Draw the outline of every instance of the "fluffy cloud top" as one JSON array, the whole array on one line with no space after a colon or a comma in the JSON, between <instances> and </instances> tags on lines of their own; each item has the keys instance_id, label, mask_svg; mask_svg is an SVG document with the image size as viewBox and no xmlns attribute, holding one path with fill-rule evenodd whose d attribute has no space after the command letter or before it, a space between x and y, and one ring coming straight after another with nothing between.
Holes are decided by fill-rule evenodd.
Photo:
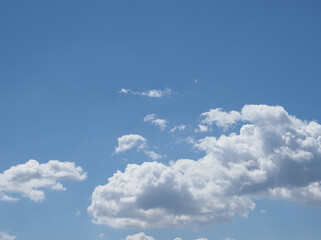
<instances>
[{"instance_id":1,"label":"fluffy cloud top","mask_svg":"<svg viewBox=\"0 0 321 240\"><path fill-rule=\"evenodd\" d=\"M208 136L193 143L195 147L205 152L204 156L197 160L182 159L172 162L168 165L157 162L146 162L140 165L134 164L129 164L123 173L119 171L109 178L107 184L97 186L92 195L92 202L88 209L95 223L118 228L141 228L174 227L190 225L218 224L227 222L232 220L236 214L246 217L255 206L252 199L265 198L289 200L305 204L321 206L321 125L315 122L303 121L289 114L280 106L254 105L245 105L240 112L225 113L219 110L225 118L213 121L223 127L233 125L237 119L242 123L238 133L232 133L218 137ZM231 119L225 116L234 115Z\"/></svg>"},{"instance_id":2,"label":"fluffy cloud top","mask_svg":"<svg viewBox=\"0 0 321 240\"><path fill-rule=\"evenodd\" d=\"M130 134L128 135L124 135L118 138L118 144L115 149L115 153L118 153L126 151L136 147L138 151L142 151L148 156L152 159L155 160L160 158L162 157L158 154L149 149L147 144L147 140L143 137L139 135L135 134Z\"/></svg>"},{"instance_id":3,"label":"fluffy cloud top","mask_svg":"<svg viewBox=\"0 0 321 240\"><path fill-rule=\"evenodd\" d=\"M215 108L217 109L212 109L208 112L202 113L201 116L203 118L202 120L202 124L213 125L211 124L216 123L217 126L222 127L226 130L232 125L234 124L241 119L241 115L239 112L235 111L225 112L220 108Z\"/></svg>"},{"instance_id":4,"label":"fluffy cloud top","mask_svg":"<svg viewBox=\"0 0 321 240\"><path fill-rule=\"evenodd\" d=\"M127 236L126 239L127 240L154 240L156 239L150 236L144 235L146 234L142 232L137 234ZM208 240L205 238L197 238L199 239L194 239L197 240ZM182 240L182 239L178 237L173 240Z\"/></svg>"},{"instance_id":5,"label":"fluffy cloud top","mask_svg":"<svg viewBox=\"0 0 321 240\"><path fill-rule=\"evenodd\" d=\"M152 98L161 98L166 96L170 96L174 93L171 89L167 88L164 90L159 90L153 89L145 91L134 91L130 89L126 89L122 88L119 92L124 94L128 94L144 96Z\"/></svg>"},{"instance_id":6,"label":"fluffy cloud top","mask_svg":"<svg viewBox=\"0 0 321 240\"><path fill-rule=\"evenodd\" d=\"M131 134L127 135L123 135L122 137L118 138L118 145L115 149L115 153L118 153L126 151L131 149L135 147L139 148L137 149L142 149L146 147L146 142L147 142L145 138L139 135L135 134Z\"/></svg>"},{"instance_id":7,"label":"fluffy cloud top","mask_svg":"<svg viewBox=\"0 0 321 240\"><path fill-rule=\"evenodd\" d=\"M206 125L200 124L197 126L199 127L194 130L195 133L202 132L207 132L211 130L211 128Z\"/></svg>"},{"instance_id":8,"label":"fluffy cloud top","mask_svg":"<svg viewBox=\"0 0 321 240\"><path fill-rule=\"evenodd\" d=\"M10 235L4 232L0 232L0 240L15 240L16 238L16 236L12 235Z\"/></svg>"},{"instance_id":9,"label":"fluffy cloud top","mask_svg":"<svg viewBox=\"0 0 321 240\"><path fill-rule=\"evenodd\" d=\"M141 232L142 233L133 234L135 235L130 235L126 237L126 240L156 240L153 237L145 235L145 233Z\"/></svg>"},{"instance_id":10,"label":"fluffy cloud top","mask_svg":"<svg viewBox=\"0 0 321 240\"><path fill-rule=\"evenodd\" d=\"M154 125L159 126L163 131L167 126L167 121L165 119L161 119L155 114L149 114L145 116L143 120L145 122L150 122Z\"/></svg>"},{"instance_id":11,"label":"fluffy cloud top","mask_svg":"<svg viewBox=\"0 0 321 240\"><path fill-rule=\"evenodd\" d=\"M50 160L48 163L40 164L35 160L29 160L28 162L11 167L0 174L0 199L4 201L18 201L18 198L9 196L6 194L20 194L24 197L28 198L33 201L39 202L45 199L44 191L40 190L42 188L50 188L54 190L65 190L64 186L59 182L63 180L69 180L80 181L86 179L86 174L81 167L77 166L72 162L61 162L57 160Z\"/></svg>"}]
</instances>

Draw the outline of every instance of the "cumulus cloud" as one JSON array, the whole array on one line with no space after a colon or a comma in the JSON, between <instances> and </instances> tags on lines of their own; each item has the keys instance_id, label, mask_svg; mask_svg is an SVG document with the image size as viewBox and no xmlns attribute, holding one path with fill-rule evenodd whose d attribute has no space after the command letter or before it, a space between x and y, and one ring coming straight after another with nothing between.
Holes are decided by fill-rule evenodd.
<instances>
[{"instance_id":1,"label":"cumulus cloud","mask_svg":"<svg viewBox=\"0 0 321 240\"><path fill-rule=\"evenodd\" d=\"M124 172L117 171L113 176L108 179L108 184L97 186L92 195L92 201L88 211L93 217L95 223L118 228L153 228L164 227L193 226L209 224L213 225L232 221L235 215L246 216L255 206L253 199L266 198L287 200L312 205L321 206L321 127L316 121L303 121L287 113L283 107L279 106L255 105L245 105L240 112L225 113L220 109L225 120L214 120L223 127L235 124L236 118L241 124L239 131L217 137L209 136L192 142L194 146L204 152L204 156L198 160L180 159L167 165L157 162L146 162L140 165L134 164L128 164ZM233 120L228 120L227 115L233 115Z\"/></svg>"},{"instance_id":2,"label":"cumulus cloud","mask_svg":"<svg viewBox=\"0 0 321 240\"><path fill-rule=\"evenodd\" d=\"M197 126L199 127L194 130L195 133L202 132L207 132L211 130L211 128L206 125L200 124Z\"/></svg>"},{"instance_id":3,"label":"cumulus cloud","mask_svg":"<svg viewBox=\"0 0 321 240\"><path fill-rule=\"evenodd\" d=\"M139 135L135 134L130 134L128 135L124 135L118 138L118 144L115 149L115 153L120 153L129 150L133 148L137 148L138 151L142 151L148 156L152 159L155 160L160 158L162 157L158 154L149 149L148 145L147 144L147 140L143 137Z\"/></svg>"},{"instance_id":4,"label":"cumulus cloud","mask_svg":"<svg viewBox=\"0 0 321 240\"><path fill-rule=\"evenodd\" d=\"M133 235L130 235L126 237L126 240L156 240L153 237L145 235L145 233L143 232L139 233Z\"/></svg>"},{"instance_id":5,"label":"cumulus cloud","mask_svg":"<svg viewBox=\"0 0 321 240\"><path fill-rule=\"evenodd\" d=\"M149 114L145 116L143 120L145 122L151 122L151 124L155 125L160 127L161 130L164 130L167 126L167 121L165 119L161 119L155 114Z\"/></svg>"},{"instance_id":6,"label":"cumulus cloud","mask_svg":"<svg viewBox=\"0 0 321 240\"><path fill-rule=\"evenodd\" d=\"M124 135L119 138L118 139L118 145L115 149L115 153L118 153L126 151L136 147L139 149L144 149L146 146L146 142L147 142L145 138L139 135L135 134L131 134L127 135Z\"/></svg>"},{"instance_id":7,"label":"cumulus cloud","mask_svg":"<svg viewBox=\"0 0 321 240\"><path fill-rule=\"evenodd\" d=\"M144 96L152 98L160 98L173 95L175 93L169 88L164 89L166 90L159 90L153 89L145 91L134 91L130 89L126 89L122 88L119 92L124 94L128 94Z\"/></svg>"},{"instance_id":8,"label":"cumulus cloud","mask_svg":"<svg viewBox=\"0 0 321 240\"><path fill-rule=\"evenodd\" d=\"M174 127L170 129L171 134L172 133L176 131L181 131L185 130L186 126L183 124L175 126Z\"/></svg>"},{"instance_id":9,"label":"cumulus cloud","mask_svg":"<svg viewBox=\"0 0 321 240\"><path fill-rule=\"evenodd\" d=\"M63 190L67 189L59 181L68 180L80 181L86 179L86 174L81 167L77 166L72 162L61 162L57 160L51 160L47 163L41 164L35 160L29 160L28 162L11 167L0 174L0 199L3 201L9 201L14 202L20 199L17 197L8 196L7 194L17 194L39 203L45 199L44 191L39 189L48 188L55 190Z\"/></svg>"},{"instance_id":10,"label":"cumulus cloud","mask_svg":"<svg viewBox=\"0 0 321 240\"><path fill-rule=\"evenodd\" d=\"M0 232L0 240L15 240L16 238L16 236L12 235L10 235L4 232Z\"/></svg>"},{"instance_id":11,"label":"cumulus cloud","mask_svg":"<svg viewBox=\"0 0 321 240\"><path fill-rule=\"evenodd\" d=\"M241 115L239 112L235 111L225 112L220 108L215 108L217 109L212 109L208 112L206 112L201 114L202 120L202 124L207 125L211 125L215 122L217 126L222 127L226 130L231 126L241 119Z\"/></svg>"}]
</instances>

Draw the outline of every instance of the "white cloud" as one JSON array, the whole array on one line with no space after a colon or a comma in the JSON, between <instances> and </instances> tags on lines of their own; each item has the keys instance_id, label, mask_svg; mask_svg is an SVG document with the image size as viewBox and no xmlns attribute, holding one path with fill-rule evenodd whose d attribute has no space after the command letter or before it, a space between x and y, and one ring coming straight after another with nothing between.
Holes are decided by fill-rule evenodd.
<instances>
[{"instance_id":1,"label":"white cloud","mask_svg":"<svg viewBox=\"0 0 321 240\"><path fill-rule=\"evenodd\" d=\"M197 240L208 240L205 238L197 238L199 239L194 239Z\"/></svg>"},{"instance_id":2,"label":"white cloud","mask_svg":"<svg viewBox=\"0 0 321 240\"><path fill-rule=\"evenodd\" d=\"M234 240L234 238L225 238L222 240Z\"/></svg>"},{"instance_id":3,"label":"white cloud","mask_svg":"<svg viewBox=\"0 0 321 240\"><path fill-rule=\"evenodd\" d=\"M28 162L11 167L0 174L0 199L4 201L10 201L14 202L19 200L19 198L6 195L9 194L20 194L24 197L28 198L33 201L39 202L45 199L45 195L43 190L39 190L42 188L50 188L56 190L66 190L59 181L66 180L71 180L78 181L86 179L86 175L81 167L77 167L73 162L61 162L57 160L50 160L48 163L40 164L35 160L29 160Z\"/></svg>"},{"instance_id":4,"label":"white cloud","mask_svg":"<svg viewBox=\"0 0 321 240\"><path fill-rule=\"evenodd\" d=\"M199 127L194 130L195 133L202 132L207 132L211 130L211 128L205 125L201 124L200 124L197 126Z\"/></svg>"},{"instance_id":5,"label":"white cloud","mask_svg":"<svg viewBox=\"0 0 321 240\"><path fill-rule=\"evenodd\" d=\"M288 200L306 204L321 206L321 125L315 122L303 121L288 114L281 106L253 105L247 105L237 114L239 121L243 121L238 133L232 133L218 137L208 136L197 141L192 141L193 145L204 152L204 156L197 160L182 159L172 162L168 165L156 162L146 162L140 165L134 164L128 164L124 172L117 171L114 175L108 179L108 184L97 186L92 195L92 201L88 211L93 217L95 223L118 228L142 228L173 227L193 225L193 226L209 224L214 225L231 221L237 215L246 217L250 211L254 209L255 205L252 199L267 198ZM235 122L224 120L227 126Z\"/></svg>"},{"instance_id":6,"label":"white cloud","mask_svg":"<svg viewBox=\"0 0 321 240\"><path fill-rule=\"evenodd\" d=\"M173 240L181 240L183 239L178 237Z\"/></svg>"},{"instance_id":7,"label":"white cloud","mask_svg":"<svg viewBox=\"0 0 321 240\"><path fill-rule=\"evenodd\" d=\"M7 195L3 194L1 196L1 192L0 194L0 200L3 201L11 202L15 202L19 201L19 198L11 197Z\"/></svg>"},{"instance_id":8,"label":"white cloud","mask_svg":"<svg viewBox=\"0 0 321 240\"><path fill-rule=\"evenodd\" d=\"M174 127L170 129L171 134L172 133L176 131L181 131L185 130L186 126L183 124L175 126Z\"/></svg>"},{"instance_id":9,"label":"white cloud","mask_svg":"<svg viewBox=\"0 0 321 240\"><path fill-rule=\"evenodd\" d=\"M139 135L135 134L131 134L127 135L123 135L122 137L118 138L118 145L115 149L115 153L118 153L126 151L131 149L135 147L139 148L137 149L142 149L146 147L146 142L147 142L145 138Z\"/></svg>"},{"instance_id":10,"label":"white cloud","mask_svg":"<svg viewBox=\"0 0 321 240\"><path fill-rule=\"evenodd\" d=\"M159 90L153 89L145 91L134 91L130 89L126 89L122 88L119 92L119 93L128 94L144 96L152 98L160 98L173 95L175 93L169 88L164 89L166 90Z\"/></svg>"},{"instance_id":11,"label":"white cloud","mask_svg":"<svg viewBox=\"0 0 321 240\"><path fill-rule=\"evenodd\" d=\"M144 150L144 153L149 157L154 160L160 159L162 156L161 155L154 152L155 151L148 150Z\"/></svg>"},{"instance_id":12,"label":"white cloud","mask_svg":"<svg viewBox=\"0 0 321 240\"><path fill-rule=\"evenodd\" d=\"M161 155L158 154L148 148L147 141L145 138L139 135L135 134L130 134L128 135L124 135L118 138L118 144L115 149L115 153L120 153L129 150L133 148L137 148L138 151L142 151L148 156L152 159L155 160L161 158Z\"/></svg>"},{"instance_id":13,"label":"white cloud","mask_svg":"<svg viewBox=\"0 0 321 240\"><path fill-rule=\"evenodd\" d=\"M154 125L159 126L161 130L164 130L167 126L167 121L165 119L161 119L155 114L149 114L145 116L143 120L145 122L150 122Z\"/></svg>"},{"instance_id":14,"label":"white cloud","mask_svg":"<svg viewBox=\"0 0 321 240\"><path fill-rule=\"evenodd\" d=\"M16 238L16 236L12 235L10 235L4 232L0 232L0 240L15 240Z\"/></svg>"},{"instance_id":15,"label":"white cloud","mask_svg":"<svg viewBox=\"0 0 321 240\"><path fill-rule=\"evenodd\" d=\"M145 233L141 232L142 233L133 234L135 235L130 235L126 237L126 240L156 240L153 237L145 235Z\"/></svg>"},{"instance_id":16,"label":"white cloud","mask_svg":"<svg viewBox=\"0 0 321 240\"><path fill-rule=\"evenodd\" d=\"M202 112L201 117L203 117L202 121L202 124L213 125L211 124L216 123L217 126L222 127L226 130L231 126L241 119L241 115L239 112L235 111L225 112L220 108L215 108L217 109L212 109L208 112L203 113Z\"/></svg>"},{"instance_id":17,"label":"white cloud","mask_svg":"<svg viewBox=\"0 0 321 240\"><path fill-rule=\"evenodd\" d=\"M267 213L267 211L263 209L259 211L261 212L259 213L263 214Z\"/></svg>"},{"instance_id":18,"label":"white cloud","mask_svg":"<svg viewBox=\"0 0 321 240\"><path fill-rule=\"evenodd\" d=\"M79 217L81 215L81 211L78 210L75 214L76 217Z\"/></svg>"}]
</instances>

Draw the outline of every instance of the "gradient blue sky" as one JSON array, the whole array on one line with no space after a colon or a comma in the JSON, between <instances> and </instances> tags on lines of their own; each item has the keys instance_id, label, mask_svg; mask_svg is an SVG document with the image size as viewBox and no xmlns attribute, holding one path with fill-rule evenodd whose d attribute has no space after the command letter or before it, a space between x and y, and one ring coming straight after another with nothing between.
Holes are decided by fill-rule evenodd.
<instances>
[{"instance_id":1,"label":"gradient blue sky","mask_svg":"<svg viewBox=\"0 0 321 240\"><path fill-rule=\"evenodd\" d=\"M239 111L246 104L282 105L286 111L300 119L309 121L321 119L321 78L321 3L317 1L276 0L268 1L255 0L231 1L82 1L0 1L0 173L13 166L25 163L31 158L45 164L51 159L73 162L89 174L85 181L63 181L66 191L45 190L46 199L39 204L23 197L17 202L0 201L0 232L16 235L18 240L97 239L102 232L103 239L116 240L142 231L158 240L179 238L190 240L203 237L209 240L221 240L229 237L238 240L258 239L267 240L315 240L320 238L321 208L283 200L257 199L255 208L246 219L238 216L231 222L214 226L144 229L120 229L94 224L87 209L91 202L91 195L97 185L104 185L117 170L124 171L127 164L151 161L146 155L133 149L123 153L114 154L118 137L129 134L138 134L147 139L149 148L163 156L159 161L165 164L181 158L197 159L205 155L182 140L191 137L199 139L209 136L219 136L225 132L215 128L207 133L194 133L201 114L215 108ZM170 88L174 93L170 96L158 98L118 93L123 88L138 91ZM151 112L168 121L168 128L163 131L142 119ZM168 129L181 124L186 124L186 131L170 134Z\"/></svg>"}]
</instances>

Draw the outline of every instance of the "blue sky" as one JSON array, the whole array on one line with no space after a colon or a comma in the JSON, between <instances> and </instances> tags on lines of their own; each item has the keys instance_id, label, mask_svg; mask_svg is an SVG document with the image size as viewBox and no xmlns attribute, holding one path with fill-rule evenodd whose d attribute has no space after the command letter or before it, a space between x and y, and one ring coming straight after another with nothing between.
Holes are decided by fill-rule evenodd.
<instances>
[{"instance_id":1,"label":"blue sky","mask_svg":"<svg viewBox=\"0 0 321 240\"><path fill-rule=\"evenodd\" d=\"M180 1L79 1L1 1L0 6L0 198L0 240L48 240L65 239L156 240L180 238L184 240L204 239L213 240L279 239L310 240L319 239L321 214L321 163L320 97L321 55L321 3L317 1Z\"/></svg>"}]
</instances>

